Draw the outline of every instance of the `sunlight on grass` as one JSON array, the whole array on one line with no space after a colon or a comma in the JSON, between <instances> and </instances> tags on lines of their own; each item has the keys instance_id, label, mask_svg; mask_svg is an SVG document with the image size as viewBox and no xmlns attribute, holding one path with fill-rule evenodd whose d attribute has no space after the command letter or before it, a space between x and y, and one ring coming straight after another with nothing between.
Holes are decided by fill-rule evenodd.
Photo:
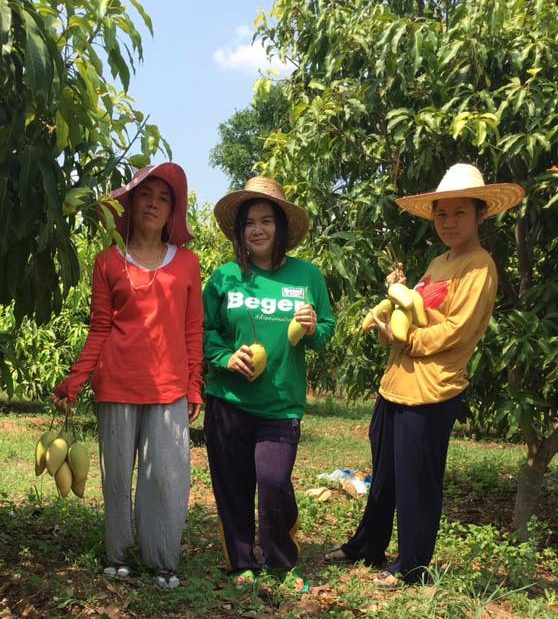
<instances>
[{"instance_id":1,"label":"sunlight on grass","mask_svg":"<svg viewBox=\"0 0 558 619\"><path fill-rule=\"evenodd\" d=\"M550 524L544 517L555 517L558 507L555 467L547 483L548 511L533 521L533 541L518 545L508 531L516 477L524 456L521 446L456 439L451 442L447 470L445 511L430 581L426 586L405 588L391 595L377 591L371 581L374 572L365 566L327 566L321 561L325 550L346 540L356 526L364 508L365 498L355 499L333 485L331 499L320 503L305 492L323 484L316 475L339 468L369 469L371 459L367 433L371 408L367 404L347 407L329 401L311 404L303 423L303 434L294 475L301 520L301 568L312 585L310 593L301 597L282 587L273 575L262 576L250 590L236 590L223 569L223 559L207 461L198 422L193 430L191 502L179 571L185 586L162 595L152 582L152 575L140 565L137 549L132 552L134 575L129 581L108 581L97 573L103 564L103 512L94 419L80 419L80 428L93 462L84 500L57 498L53 480L46 474L36 479L32 466L35 442L49 424L49 417L0 416L0 580L4 598L0 605L0 616L19 616L31 606L49 617L90 615L124 617L218 617L222 616L269 617L379 617L383 618L480 617L496 616L550 618L558 616L558 558ZM392 557L396 552L395 538L388 550Z\"/></svg>"}]
</instances>

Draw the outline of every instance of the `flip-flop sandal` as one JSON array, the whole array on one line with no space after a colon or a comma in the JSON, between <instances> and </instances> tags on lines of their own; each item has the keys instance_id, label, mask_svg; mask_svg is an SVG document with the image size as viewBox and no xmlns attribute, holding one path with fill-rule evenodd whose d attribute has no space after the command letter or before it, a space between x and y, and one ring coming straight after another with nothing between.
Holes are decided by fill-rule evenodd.
<instances>
[{"instance_id":1,"label":"flip-flop sandal","mask_svg":"<svg viewBox=\"0 0 558 619\"><path fill-rule=\"evenodd\" d=\"M389 571L385 570L385 571L380 572L373 578L372 583L376 585L377 588L386 591L392 591L398 589L401 585L401 580L399 579Z\"/></svg>"},{"instance_id":2,"label":"flip-flop sandal","mask_svg":"<svg viewBox=\"0 0 558 619\"><path fill-rule=\"evenodd\" d=\"M310 585L309 583L302 574L296 567L287 572L283 580L283 585L287 587L291 592L298 595L302 595L306 593L310 590Z\"/></svg>"},{"instance_id":3,"label":"flip-flop sandal","mask_svg":"<svg viewBox=\"0 0 558 619\"><path fill-rule=\"evenodd\" d=\"M243 588L247 586L253 586L255 582L256 578L254 571L251 569L246 569L244 570L237 571L232 574L232 579L233 583L236 588Z\"/></svg>"},{"instance_id":4,"label":"flip-flop sandal","mask_svg":"<svg viewBox=\"0 0 558 619\"><path fill-rule=\"evenodd\" d=\"M102 574L109 577L116 577L125 578L131 575L131 570L128 566L124 565L111 565L103 568Z\"/></svg>"},{"instance_id":5,"label":"flip-flop sandal","mask_svg":"<svg viewBox=\"0 0 558 619\"><path fill-rule=\"evenodd\" d=\"M334 564L345 564L354 563L354 560L349 557L343 550L341 546L339 546L325 553L323 559L325 563Z\"/></svg>"}]
</instances>

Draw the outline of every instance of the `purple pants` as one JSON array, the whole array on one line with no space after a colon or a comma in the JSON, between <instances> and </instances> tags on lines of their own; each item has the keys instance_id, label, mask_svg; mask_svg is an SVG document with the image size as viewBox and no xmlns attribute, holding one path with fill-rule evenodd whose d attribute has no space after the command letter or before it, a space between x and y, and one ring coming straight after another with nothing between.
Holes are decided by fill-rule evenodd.
<instances>
[{"instance_id":1,"label":"purple pants","mask_svg":"<svg viewBox=\"0 0 558 619\"><path fill-rule=\"evenodd\" d=\"M401 573L408 583L420 581L433 555L441 516L443 481L450 434L456 418L464 408L461 394L449 400L435 404L416 406L405 406L392 403L378 395L369 432L373 457L373 478L365 511L355 534L342 548L346 555L355 560L364 560L366 564L382 566L386 558L385 551L391 539L395 509L397 512L399 557L386 569L394 574Z\"/></svg>"},{"instance_id":2,"label":"purple pants","mask_svg":"<svg viewBox=\"0 0 558 619\"><path fill-rule=\"evenodd\" d=\"M258 493L258 517L259 542L265 564L269 567L291 568L297 563L298 547L295 538L298 527L298 510L291 477L300 438L300 423L299 419L269 420L255 417L218 398L208 395L205 410L204 429L213 488L222 529L226 562L228 570L254 569L260 567L254 554L255 536L255 502L256 486Z\"/></svg>"}]
</instances>

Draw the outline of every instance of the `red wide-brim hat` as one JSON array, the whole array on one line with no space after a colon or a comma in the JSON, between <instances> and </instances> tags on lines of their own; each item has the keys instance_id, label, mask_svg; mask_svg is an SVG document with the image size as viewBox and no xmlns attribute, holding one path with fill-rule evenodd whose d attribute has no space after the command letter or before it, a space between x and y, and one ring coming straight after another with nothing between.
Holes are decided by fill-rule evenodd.
<instances>
[{"instance_id":1,"label":"red wide-brim hat","mask_svg":"<svg viewBox=\"0 0 558 619\"><path fill-rule=\"evenodd\" d=\"M187 223L187 205L188 199L186 175L182 167L174 163L167 162L159 164L147 166L138 170L129 183L113 191L109 194L123 206L123 215L115 215L115 225L122 238L126 239L128 227L128 217L131 204L131 191L149 177L155 177L164 181L170 186L174 195L174 206L167 226L169 234L168 242L178 246L183 245L195 237Z\"/></svg>"}]
</instances>

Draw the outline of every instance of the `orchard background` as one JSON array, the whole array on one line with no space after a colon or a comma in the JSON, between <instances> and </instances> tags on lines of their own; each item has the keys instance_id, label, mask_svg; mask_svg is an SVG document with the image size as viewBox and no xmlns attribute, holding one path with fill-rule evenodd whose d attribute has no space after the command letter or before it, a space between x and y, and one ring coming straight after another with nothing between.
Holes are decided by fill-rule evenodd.
<instances>
[{"instance_id":1,"label":"orchard background","mask_svg":"<svg viewBox=\"0 0 558 619\"><path fill-rule=\"evenodd\" d=\"M285 79L262 78L256 83L253 103L224 122L210 162L224 169L236 189L255 173L274 175L286 188L288 197L307 209L312 223L311 233L297 254L316 263L326 276L338 321L337 333L325 354L309 354L309 377L313 395L335 402L336 415L351 420L351 402L365 403L369 412L386 358L372 336L362 337L356 330L365 311L384 296L383 281L396 259L404 262L411 284L419 278L431 258L442 250L428 222L413 221L393 205L393 197L433 189L449 165L463 160L480 166L487 182L518 182L528 193L521 207L483 225L483 241L497 263L500 280L497 304L488 332L471 361L470 414L459 426L465 437L496 441L519 456L504 474L512 476L502 501L488 505L500 533L512 534L508 548L518 550L531 543L536 566L538 553L558 548L557 489L553 459L558 451L558 200L558 10L552 0L277 0L269 14L261 13L256 27L270 54L290 61L296 69ZM139 2L80 0L62 2L0 0L0 371L6 411L24 410L22 403L47 403L51 390L78 354L87 332L91 266L96 252L116 239L107 191L123 182L159 150L172 157L170 146L126 94L130 74L143 55L136 19L151 29L151 21ZM209 204L197 204L193 196L189 211L197 236L192 246L201 258L204 278L230 254L230 247L216 226ZM79 406L85 427L95 419L87 393ZM30 508L24 493L17 500L18 509Z\"/></svg>"}]
</instances>

